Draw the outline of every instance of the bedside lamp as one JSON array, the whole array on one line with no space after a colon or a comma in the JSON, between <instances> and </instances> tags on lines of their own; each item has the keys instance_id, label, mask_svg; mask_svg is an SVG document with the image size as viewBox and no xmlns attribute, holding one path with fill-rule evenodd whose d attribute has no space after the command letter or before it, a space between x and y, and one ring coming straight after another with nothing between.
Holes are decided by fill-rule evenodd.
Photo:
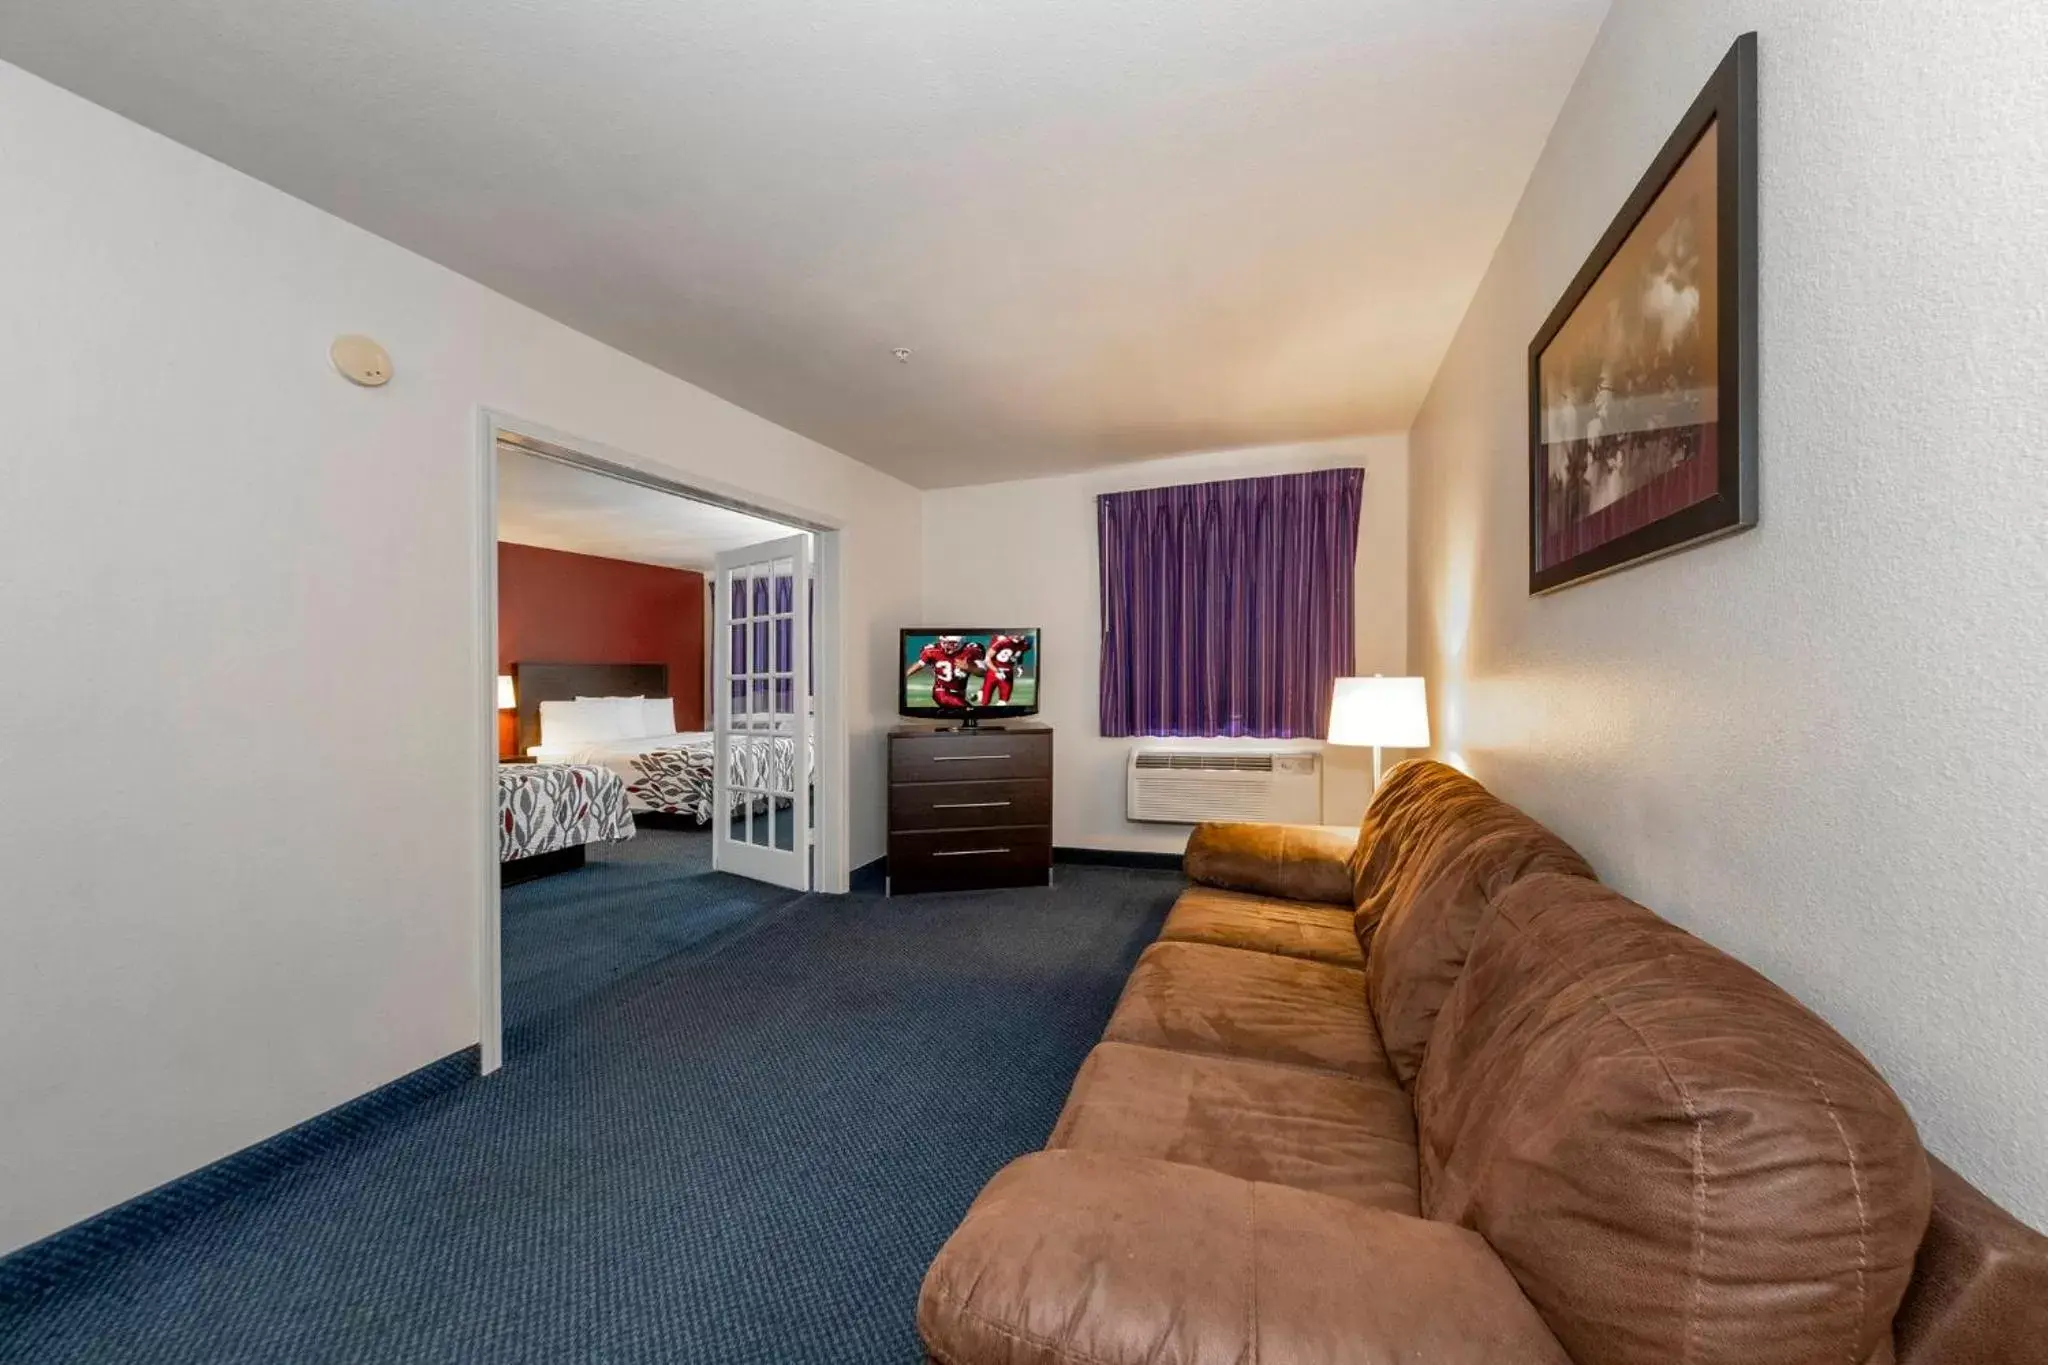
<instances>
[{"instance_id":1,"label":"bedside lamp","mask_svg":"<svg viewBox=\"0 0 2048 1365\"><path fill-rule=\"evenodd\" d=\"M1327 737L1330 744L1373 748L1373 783L1376 790L1382 778L1382 748L1427 748L1430 742L1424 678L1418 677L1374 677L1348 677L1336 679Z\"/></svg>"},{"instance_id":2,"label":"bedside lamp","mask_svg":"<svg viewBox=\"0 0 2048 1365\"><path fill-rule=\"evenodd\" d=\"M513 676L509 675L498 675L496 679L496 706L499 711L516 709L516 696Z\"/></svg>"}]
</instances>

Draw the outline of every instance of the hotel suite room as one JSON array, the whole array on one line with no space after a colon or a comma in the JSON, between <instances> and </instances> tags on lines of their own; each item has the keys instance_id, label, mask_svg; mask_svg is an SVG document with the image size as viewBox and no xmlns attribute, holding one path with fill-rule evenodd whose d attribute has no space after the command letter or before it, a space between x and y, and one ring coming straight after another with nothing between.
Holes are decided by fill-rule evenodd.
<instances>
[{"instance_id":1,"label":"hotel suite room","mask_svg":"<svg viewBox=\"0 0 2048 1365\"><path fill-rule=\"evenodd\" d=\"M13 428L0 489L0 635L13 643L0 725L0 1361L1316 1361L2008 1365L2048 1361L2048 851L2044 397L2047 10L2015 0L1846 6L1803 0L937 7L374 4L366 11L80 0L0 11L0 387ZM543 531L505 523L505 436L573 452L563 470L743 518L725 540L558 502ZM904 633L965 634L935 654L965 685L956 715L905 683ZM1029 714L969 716L1014 679L989 645L1031 630ZM519 869L504 805L545 795L549 865ZM630 789L691 762L703 823ZM914 855L957 889L889 894Z\"/></svg>"}]
</instances>

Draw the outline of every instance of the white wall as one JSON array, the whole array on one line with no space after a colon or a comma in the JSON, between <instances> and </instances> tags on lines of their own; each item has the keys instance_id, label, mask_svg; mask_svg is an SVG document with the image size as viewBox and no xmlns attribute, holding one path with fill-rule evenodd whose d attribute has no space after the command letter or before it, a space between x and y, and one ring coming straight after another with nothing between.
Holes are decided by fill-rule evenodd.
<instances>
[{"instance_id":1,"label":"white wall","mask_svg":"<svg viewBox=\"0 0 2048 1365\"><path fill-rule=\"evenodd\" d=\"M0 942L0 1251L29 1241L478 1040L477 878L488 829L475 787L480 763L477 411L487 405L845 524L854 792L881 790L879 730L892 720L894 629L917 614L920 590L901 553L920 538L916 491L575 333L449 272L9 67L0 64L0 396L0 633L9 689L0 713ZM344 330L375 334L393 351L398 377L378 392L348 386L328 367L328 341ZM879 801L853 803L852 855L861 862L883 851Z\"/></svg>"},{"instance_id":2,"label":"white wall","mask_svg":"<svg viewBox=\"0 0 2048 1365\"><path fill-rule=\"evenodd\" d=\"M1910 1103L1928 1144L2024 1217L2048 1225L2048 789L2048 383L2048 83L2048 8L2023 0L1958 5L1940 0L1619 0L1578 81L1413 433L1412 659L1432 677L1440 742L1496 790L1560 830L1617 886L1759 967L1822 1012L1873 1058ZM1525 596L1524 359L1529 338L1736 34L1761 31L1761 528L1544 599Z\"/></svg>"},{"instance_id":3,"label":"white wall","mask_svg":"<svg viewBox=\"0 0 2048 1365\"><path fill-rule=\"evenodd\" d=\"M1122 465L1073 475L931 491L925 494L924 618L936 624L1037 624L1043 629L1042 720L1055 727L1055 843L1062 846L1178 852L1190 827L1126 822L1124 818L1124 760L1133 740L1102 738L1098 731L1100 620L1096 496L1104 492L1334 467L1366 468L1357 567L1357 667L1363 672L1404 673L1407 644L1407 458L1405 437L1396 435L1196 454ZM1324 818L1336 824L1360 819L1370 788L1370 751L1331 749L1326 764ZM1012 548L1003 567L991 568L986 529L1002 527L1002 543Z\"/></svg>"}]
</instances>

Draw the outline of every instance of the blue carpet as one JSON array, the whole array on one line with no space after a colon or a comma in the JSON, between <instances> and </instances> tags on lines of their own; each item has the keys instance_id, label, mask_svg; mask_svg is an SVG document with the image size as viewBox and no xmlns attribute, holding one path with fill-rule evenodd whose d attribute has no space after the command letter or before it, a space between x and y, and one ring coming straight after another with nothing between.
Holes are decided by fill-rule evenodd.
<instances>
[{"instance_id":1,"label":"blue carpet","mask_svg":"<svg viewBox=\"0 0 2048 1365\"><path fill-rule=\"evenodd\" d=\"M921 1272L980 1185L1004 1161L1043 1142L1080 1060L1097 1038L1132 961L1154 934L1181 880L1173 873L1062 867L1057 888L904 898L812 896L753 910L662 955L561 969L523 962L514 1046L503 1074L435 1093L167 1226L160 1234L40 1292L0 1300L0 1360L40 1362L733 1362L909 1365L920 1358L912 1319ZM630 861L532 885L507 920L508 965L520 916L572 922L575 878L606 896L635 873ZM667 893L656 879L584 921L614 923ZM660 946L651 913L634 954Z\"/></svg>"},{"instance_id":2,"label":"blue carpet","mask_svg":"<svg viewBox=\"0 0 2048 1365\"><path fill-rule=\"evenodd\" d=\"M543 1026L555 1012L671 955L747 923L764 911L794 901L798 893L711 870L710 831L643 828L629 841L588 846L586 867L504 889L501 927L507 1050L522 1046L524 1031Z\"/></svg>"}]
</instances>

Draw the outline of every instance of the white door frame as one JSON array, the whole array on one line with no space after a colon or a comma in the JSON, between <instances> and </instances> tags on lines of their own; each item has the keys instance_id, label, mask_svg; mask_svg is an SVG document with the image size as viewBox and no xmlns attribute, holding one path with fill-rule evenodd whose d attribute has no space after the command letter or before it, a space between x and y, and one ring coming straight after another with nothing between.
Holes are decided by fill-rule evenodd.
<instances>
[{"instance_id":1,"label":"white door frame","mask_svg":"<svg viewBox=\"0 0 2048 1365\"><path fill-rule=\"evenodd\" d=\"M496 824L498 729L496 702L498 590L497 573L497 451L501 441L524 452L647 487L765 517L814 533L817 712L816 716L815 845L816 890L841 894L849 888L849 778L843 659L842 521L838 518L572 436L494 409L480 408L478 419L475 475L477 491L476 594L479 604L475 650L478 821L476 914L479 927L479 1070L487 1075L503 1065L503 1034L499 840Z\"/></svg>"}]
</instances>

